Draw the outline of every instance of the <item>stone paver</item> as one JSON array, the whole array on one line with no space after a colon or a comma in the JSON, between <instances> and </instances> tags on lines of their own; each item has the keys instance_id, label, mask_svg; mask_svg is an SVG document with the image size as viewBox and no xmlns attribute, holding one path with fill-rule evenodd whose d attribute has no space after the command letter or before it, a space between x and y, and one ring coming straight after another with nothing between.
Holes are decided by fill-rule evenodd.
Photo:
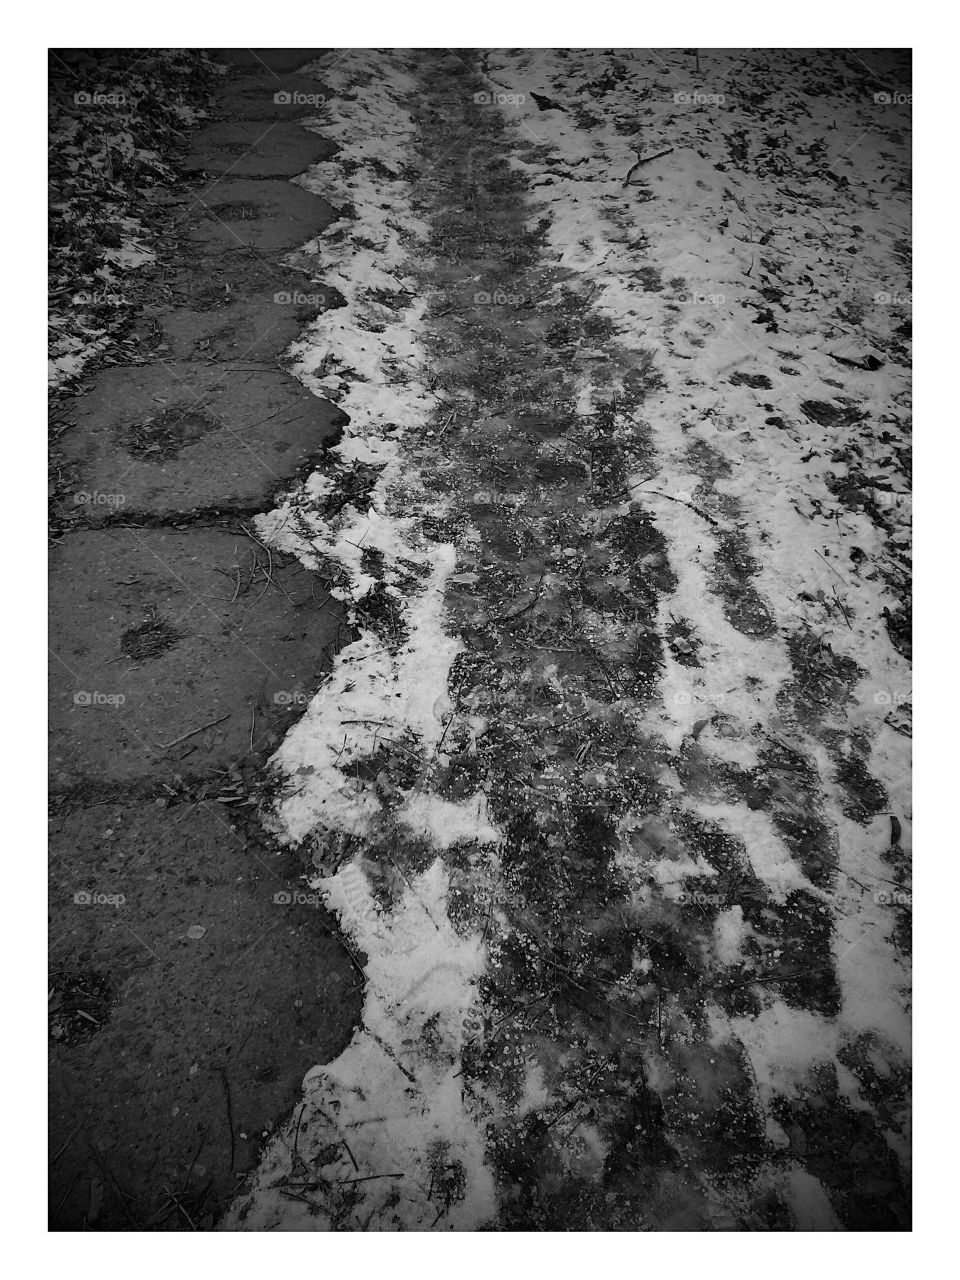
<instances>
[{"instance_id":1,"label":"stone paver","mask_svg":"<svg viewBox=\"0 0 960 1280\"><path fill-rule=\"evenodd\" d=\"M56 558L50 587L55 607L51 624L51 763L56 780L70 786L80 779L159 781L175 770L205 776L253 753L262 750L275 742L318 684L338 635L341 620L311 574L290 558L271 557L240 530L117 529L75 534L66 539ZM221 721L171 748L163 747L199 726Z\"/></svg>"},{"instance_id":2,"label":"stone paver","mask_svg":"<svg viewBox=\"0 0 960 1280\"><path fill-rule=\"evenodd\" d=\"M119 509L127 516L261 503L265 506L298 475L310 467L337 436L342 416L335 407L311 395L291 377L275 370L253 371L170 361L133 370L120 368L104 371L74 410L75 427L64 440L65 459L78 468L80 492L94 495L88 505L93 520Z\"/></svg>"}]
</instances>

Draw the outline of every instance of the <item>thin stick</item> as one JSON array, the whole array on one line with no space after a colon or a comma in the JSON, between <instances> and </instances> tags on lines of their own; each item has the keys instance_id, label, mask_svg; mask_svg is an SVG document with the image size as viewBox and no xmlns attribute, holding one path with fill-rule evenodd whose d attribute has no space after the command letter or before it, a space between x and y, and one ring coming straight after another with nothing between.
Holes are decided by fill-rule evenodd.
<instances>
[{"instance_id":1,"label":"thin stick","mask_svg":"<svg viewBox=\"0 0 960 1280\"><path fill-rule=\"evenodd\" d=\"M201 1131L200 1142L185 1176L181 1189L180 1194L184 1194L206 1140L208 1130L205 1126Z\"/></svg>"},{"instance_id":2,"label":"thin stick","mask_svg":"<svg viewBox=\"0 0 960 1280\"><path fill-rule=\"evenodd\" d=\"M197 1227L177 1196L163 1183L161 1187L183 1215L190 1226L191 1230L196 1231Z\"/></svg>"},{"instance_id":3,"label":"thin stick","mask_svg":"<svg viewBox=\"0 0 960 1280\"><path fill-rule=\"evenodd\" d=\"M60 1157L69 1146L82 1127L83 1123L83 1119L81 1119L50 1161L51 1167L56 1164Z\"/></svg>"},{"instance_id":4,"label":"thin stick","mask_svg":"<svg viewBox=\"0 0 960 1280\"><path fill-rule=\"evenodd\" d=\"M299 1201L315 1209L319 1209L319 1206L313 1201L295 1191L291 1191L285 1187L280 1189L280 1195L292 1199Z\"/></svg>"},{"instance_id":5,"label":"thin stick","mask_svg":"<svg viewBox=\"0 0 960 1280\"><path fill-rule=\"evenodd\" d=\"M159 745L161 749L168 749L208 728L218 724L230 717L231 713L227 714L217 719L212 720L186 733L169 743Z\"/></svg>"},{"instance_id":6,"label":"thin stick","mask_svg":"<svg viewBox=\"0 0 960 1280\"><path fill-rule=\"evenodd\" d=\"M125 1194L121 1189L101 1154L97 1149L92 1140L88 1139L86 1143L98 1166L112 1187L123 1211L129 1222L135 1229L140 1230L141 1226L129 1205Z\"/></svg>"},{"instance_id":7,"label":"thin stick","mask_svg":"<svg viewBox=\"0 0 960 1280\"><path fill-rule=\"evenodd\" d=\"M386 1178L401 1178L405 1176L405 1172L394 1172L375 1175L369 1175L361 1177L340 1180L340 1184L352 1184Z\"/></svg>"},{"instance_id":8,"label":"thin stick","mask_svg":"<svg viewBox=\"0 0 960 1280\"><path fill-rule=\"evenodd\" d=\"M74 1175L63 1196L60 1201L52 1219L54 1223L59 1219L60 1214L67 1199L74 1186L81 1175L83 1169L78 1169Z\"/></svg>"},{"instance_id":9,"label":"thin stick","mask_svg":"<svg viewBox=\"0 0 960 1280\"><path fill-rule=\"evenodd\" d=\"M341 1138L341 1142L347 1153L356 1172L359 1173L359 1166L351 1149L345 1138Z\"/></svg>"},{"instance_id":10,"label":"thin stick","mask_svg":"<svg viewBox=\"0 0 960 1280\"><path fill-rule=\"evenodd\" d=\"M673 148L671 147L664 150L643 158L639 157L629 170L624 180L624 187L630 186L630 180L639 167L645 164L672 152Z\"/></svg>"},{"instance_id":11,"label":"thin stick","mask_svg":"<svg viewBox=\"0 0 960 1280\"><path fill-rule=\"evenodd\" d=\"M235 1145L234 1128L232 1108L232 1103L228 1079L225 1068L220 1067L220 1074L223 1086L225 1096L227 1116L230 1132L230 1147L231 1151L230 1166L231 1173L234 1169L235 1163Z\"/></svg>"},{"instance_id":12,"label":"thin stick","mask_svg":"<svg viewBox=\"0 0 960 1280\"><path fill-rule=\"evenodd\" d=\"M835 586L833 590L834 597L843 615L849 629L853 630L847 611L843 603L839 597Z\"/></svg>"},{"instance_id":13,"label":"thin stick","mask_svg":"<svg viewBox=\"0 0 960 1280\"><path fill-rule=\"evenodd\" d=\"M296 1123L292 1153L294 1160L303 1163L302 1159L299 1155L298 1150L298 1145L299 1133L302 1120L306 1107L306 1103L303 1103L298 1114Z\"/></svg>"},{"instance_id":14,"label":"thin stick","mask_svg":"<svg viewBox=\"0 0 960 1280\"><path fill-rule=\"evenodd\" d=\"M814 548L816 554L822 559L840 580L845 585L849 587L849 583L843 577L835 568L828 559L821 554L820 551Z\"/></svg>"}]
</instances>

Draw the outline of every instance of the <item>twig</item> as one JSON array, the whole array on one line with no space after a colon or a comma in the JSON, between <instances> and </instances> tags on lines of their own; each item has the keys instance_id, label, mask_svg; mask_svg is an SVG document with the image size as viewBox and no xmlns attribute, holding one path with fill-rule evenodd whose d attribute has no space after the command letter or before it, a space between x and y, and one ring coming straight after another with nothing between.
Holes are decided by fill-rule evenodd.
<instances>
[{"instance_id":1,"label":"twig","mask_svg":"<svg viewBox=\"0 0 960 1280\"><path fill-rule=\"evenodd\" d=\"M229 718L232 713L227 714L204 724L182 735L171 742L164 744L159 744L160 749L168 749L193 736L208 728L218 724Z\"/></svg>"},{"instance_id":2,"label":"twig","mask_svg":"<svg viewBox=\"0 0 960 1280\"><path fill-rule=\"evenodd\" d=\"M164 1191L183 1215L194 1232L198 1229L189 1214L182 1204L180 1200L165 1184L161 1184Z\"/></svg>"},{"instance_id":3,"label":"twig","mask_svg":"<svg viewBox=\"0 0 960 1280\"><path fill-rule=\"evenodd\" d=\"M57 1151L50 1161L50 1166L55 1165L64 1152L70 1145L73 1140L82 1127L86 1117L83 1117L77 1124L73 1130Z\"/></svg>"},{"instance_id":4,"label":"twig","mask_svg":"<svg viewBox=\"0 0 960 1280\"><path fill-rule=\"evenodd\" d=\"M341 1142L347 1153L356 1172L359 1173L359 1166L351 1149L345 1138L341 1138Z\"/></svg>"},{"instance_id":5,"label":"twig","mask_svg":"<svg viewBox=\"0 0 960 1280\"><path fill-rule=\"evenodd\" d=\"M815 552L829 567L844 585L849 586L849 584L835 568L828 559L821 554L820 551L814 548Z\"/></svg>"},{"instance_id":6,"label":"twig","mask_svg":"<svg viewBox=\"0 0 960 1280\"><path fill-rule=\"evenodd\" d=\"M296 1123L292 1153L294 1161L302 1161L298 1151L298 1141L300 1128L303 1116L306 1109L306 1103L303 1103L298 1114Z\"/></svg>"},{"instance_id":7,"label":"twig","mask_svg":"<svg viewBox=\"0 0 960 1280\"><path fill-rule=\"evenodd\" d=\"M52 1218L53 1224L57 1221L65 1203L70 1193L83 1172L82 1168L76 1171L57 1207Z\"/></svg>"},{"instance_id":8,"label":"twig","mask_svg":"<svg viewBox=\"0 0 960 1280\"><path fill-rule=\"evenodd\" d=\"M847 611L843 603L838 596L836 586L833 590L834 597L843 615L849 629L853 630Z\"/></svg>"},{"instance_id":9,"label":"twig","mask_svg":"<svg viewBox=\"0 0 960 1280\"><path fill-rule=\"evenodd\" d=\"M228 1078L225 1068L221 1067L219 1072L223 1086L225 1097L227 1117L230 1131L230 1148L231 1152L230 1163L230 1171L233 1172L235 1165L235 1142L231 1095Z\"/></svg>"},{"instance_id":10,"label":"twig","mask_svg":"<svg viewBox=\"0 0 960 1280\"><path fill-rule=\"evenodd\" d=\"M243 427L236 428L239 430L251 430L277 417L281 413L285 411L284 408L280 408L270 415L258 421ZM265 368L269 368L269 366L264 366Z\"/></svg>"},{"instance_id":11,"label":"twig","mask_svg":"<svg viewBox=\"0 0 960 1280\"><path fill-rule=\"evenodd\" d=\"M643 165L672 152L674 149L671 147L661 151L645 157L638 157L637 161L630 168L624 180L624 187L630 186L630 180L634 173Z\"/></svg>"},{"instance_id":12,"label":"twig","mask_svg":"<svg viewBox=\"0 0 960 1280\"><path fill-rule=\"evenodd\" d=\"M360 1183L373 1180L388 1178L404 1178L405 1172L394 1172L388 1173L339 1180L341 1184L351 1184Z\"/></svg>"},{"instance_id":13,"label":"twig","mask_svg":"<svg viewBox=\"0 0 960 1280\"><path fill-rule=\"evenodd\" d=\"M667 494L661 491L647 490L645 494L662 497L685 506L692 510L713 527L718 528L722 527L718 521L707 513L686 500Z\"/></svg>"},{"instance_id":14,"label":"twig","mask_svg":"<svg viewBox=\"0 0 960 1280\"><path fill-rule=\"evenodd\" d=\"M760 984L770 982L786 982L813 973L828 971L829 966L823 965L811 967L787 974L776 973L764 975L756 975L723 985L729 988L734 988L752 984Z\"/></svg>"},{"instance_id":15,"label":"twig","mask_svg":"<svg viewBox=\"0 0 960 1280\"><path fill-rule=\"evenodd\" d=\"M281 1196L299 1201L315 1209L321 1208L316 1203L298 1192L289 1190L286 1186L280 1189Z\"/></svg>"},{"instance_id":16,"label":"twig","mask_svg":"<svg viewBox=\"0 0 960 1280\"><path fill-rule=\"evenodd\" d=\"M180 1194L184 1194L206 1140L208 1128L204 1127L201 1131L200 1141L184 1179L181 1188Z\"/></svg>"},{"instance_id":17,"label":"twig","mask_svg":"<svg viewBox=\"0 0 960 1280\"><path fill-rule=\"evenodd\" d=\"M86 1143L99 1168L111 1185L125 1215L132 1226L137 1230L141 1230L141 1226L129 1205L125 1194L121 1189L101 1154L89 1138Z\"/></svg>"},{"instance_id":18,"label":"twig","mask_svg":"<svg viewBox=\"0 0 960 1280\"><path fill-rule=\"evenodd\" d=\"M541 593L540 589L545 575L541 573L533 599L517 611L509 614L495 616L489 619L490 622L498 623L511 621L521 616L533 608L540 598Z\"/></svg>"}]
</instances>

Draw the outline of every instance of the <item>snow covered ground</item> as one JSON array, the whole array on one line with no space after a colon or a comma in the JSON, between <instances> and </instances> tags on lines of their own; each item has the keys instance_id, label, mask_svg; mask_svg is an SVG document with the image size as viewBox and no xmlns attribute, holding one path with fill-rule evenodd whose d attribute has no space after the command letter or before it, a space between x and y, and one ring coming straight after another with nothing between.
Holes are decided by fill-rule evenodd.
<instances>
[{"instance_id":1,"label":"snow covered ground","mask_svg":"<svg viewBox=\"0 0 960 1280\"><path fill-rule=\"evenodd\" d=\"M346 1052L307 1075L303 1098L226 1222L245 1229L456 1229L576 1226L588 1229L892 1229L908 1222L910 726L909 86L896 59L839 51L507 51L473 54L342 51L316 74L337 93L315 127L342 149L300 180L343 211L343 218L296 257L346 301L313 324L291 353L301 380L351 416L334 461L257 522L260 536L322 572L351 607L357 634L275 757L277 834L306 853L366 977L363 1020Z\"/></svg>"}]
</instances>

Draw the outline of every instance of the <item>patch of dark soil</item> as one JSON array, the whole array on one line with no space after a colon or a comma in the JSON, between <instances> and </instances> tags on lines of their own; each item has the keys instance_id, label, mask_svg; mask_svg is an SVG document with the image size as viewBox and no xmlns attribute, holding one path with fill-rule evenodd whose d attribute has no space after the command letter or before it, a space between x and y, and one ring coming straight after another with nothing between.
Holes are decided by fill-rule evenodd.
<instances>
[{"instance_id":1,"label":"patch of dark soil","mask_svg":"<svg viewBox=\"0 0 960 1280\"><path fill-rule=\"evenodd\" d=\"M159 462L178 457L183 448L200 439L209 432L221 430L223 424L199 406L189 403L168 408L154 418L135 424L129 424L123 433L122 444L132 456Z\"/></svg>"},{"instance_id":2,"label":"patch of dark soil","mask_svg":"<svg viewBox=\"0 0 960 1280\"><path fill-rule=\"evenodd\" d=\"M120 638L120 647L123 654L136 662L142 662L159 656L171 648L181 639L183 634L165 620L155 610L150 610L147 618L141 623L124 631Z\"/></svg>"},{"instance_id":3,"label":"patch of dark soil","mask_svg":"<svg viewBox=\"0 0 960 1280\"><path fill-rule=\"evenodd\" d=\"M749 807L769 812L778 831L804 873L812 884L825 889L831 887L839 856L836 832L828 826L823 817L819 775L813 762L779 742L771 742L761 750L759 763L751 778L751 786L746 796Z\"/></svg>"},{"instance_id":4,"label":"patch of dark soil","mask_svg":"<svg viewBox=\"0 0 960 1280\"><path fill-rule=\"evenodd\" d=\"M722 600L725 618L737 631L750 636L768 637L776 633L776 624L770 607L753 585L752 580L759 572L759 565L749 549L745 535L739 529L718 533L718 548L714 559L715 577L715 590Z\"/></svg>"},{"instance_id":5,"label":"patch of dark soil","mask_svg":"<svg viewBox=\"0 0 960 1280\"><path fill-rule=\"evenodd\" d=\"M833 931L830 908L805 890L793 890L783 904L771 905L766 912L766 933L776 937L780 955L765 977L766 988L777 991L786 1004L830 1017L838 1016L843 1002L835 970L831 944Z\"/></svg>"},{"instance_id":6,"label":"patch of dark soil","mask_svg":"<svg viewBox=\"0 0 960 1280\"><path fill-rule=\"evenodd\" d=\"M118 998L109 974L93 969L60 969L51 975L49 982L48 1011L49 1035L59 1045L71 1045L90 1038L101 1030L109 1018ZM89 902L92 896L84 890L77 895L78 902Z\"/></svg>"},{"instance_id":7,"label":"patch of dark soil","mask_svg":"<svg viewBox=\"0 0 960 1280\"><path fill-rule=\"evenodd\" d=\"M690 468L701 477L706 486L711 486L716 479L729 477L733 472L732 466L726 457L703 440L695 440L686 445L686 461Z\"/></svg>"},{"instance_id":8,"label":"patch of dark soil","mask_svg":"<svg viewBox=\"0 0 960 1280\"><path fill-rule=\"evenodd\" d=\"M764 1120L758 1109L751 1073L745 1068L738 1050L732 1047L718 1049L708 1045L678 1045L673 1086L665 1099L672 1144L696 1167L707 1169L720 1185L750 1180L769 1155ZM702 1089L705 1078L712 1082L709 1090Z\"/></svg>"},{"instance_id":9,"label":"patch of dark soil","mask_svg":"<svg viewBox=\"0 0 960 1280\"><path fill-rule=\"evenodd\" d=\"M804 1090L800 1098L777 1097L773 1103L773 1114L790 1138L790 1153L830 1191L831 1200L845 1228L852 1231L893 1231L910 1229L910 1191L904 1186L894 1156L871 1114L851 1107L838 1093L835 1070L824 1066L817 1071L818 1091Z\"/></svg>"},{"instance_id":10,"label":"patch of dark soil","mask_svg":"<svg viewBox=\"0 0 960 1280\"><path fill-rule=\"evenodd\" d=\"M807 418L821 426L828 427L834 427L852 424L865 418L867 414L854 408L836 406L825 402L813 400L802 401L800 407Z\"/></svg>"},{"instance_id":11,"label":"patch of dark soil","mask_svg":"<svg viewBox=\"0 0 960 1280\"><path fill-rule=\"evenodd\" d=\"M837 1055L838 1061L856 1076L860 1093L875 1109L880 1120L895 1133L905 1133L905 1121L909 1117L911 1078L911 1072L908 1065L900 1061L898 1054L888 1046L884 1045L879 1036L871 1032L864 1032L853 1043L841 1046Z\"/></svg>"},{"instance_id":12,"label":"patch of dark soil","mask_svg":"<svg viewBox=\"0 0 960 1280\"><path fill-rule=\"evenodd\" d=\"M837 778L844 791L842 807L845 816L859 823L865 823L887 807L889 800L885 787L869 772L868 761L871 749L870 741L865 734L853 731L849 734L827 730L822 735L835 769Z\"/></svg>"},{"instance_id":13,"label":"patch of dark soil","mask_svg":"<svg viewBox=\"0 0 960 1280\"><path fill-rule=\"evenodd\" d=\"M677 579L669 563L666 540L647 511L638 503L633 505L628 513L614 518L603 533L603 542L609 545L629 578L631 587L637 595L637 608L650 607L662 593L675 591Z\"/></svg>"},{"instance_id":14,"label":"patch of dark soil","mask_svg":"<svg viewBox=\"0 0 960 1280\"><path fill-rule=\"evenodd\" d=\"M762 984L757 989L776 990L786 1004L834 1016L840 1009L840 993L833 965L830 909L805 890L792 891L782 903L775 902L753 871L742 842L686 813L677 821L678 830L688 848L717 872L716 876L686 882L686 888L701 916L708 909L697 904L697 889L724 908L739 906L753 935L744 942L741 974L730 970L712 986L711 996L734 1017L759 1011L752 983Z\"/></svg>"},{"instance_id":15,"label":"patch of dark soil","mask_svg":"<svg viewBox=\"0 0 960 1280\"><path fill-rule=\"evenodd\" d=\"M665 637L675 662L686 667L698 667L702 665L698 656L701 644L695 633L692 622L684 618L676 619L671 614L671 621L667 628Z\"/></svg>"},{"instance_id":16,"label":"patch of dark soil","mask_svg":"<svg viewBox=\"0 0 960 1280\"><path fill-rule=\"evenodd\" d=\"M768 376L761 374L753 375L736 371L729 380L732 385L744 385L756 389L772 389L773 385Z\"/></svg>"},{"instance_id":17,"label":"patch of dark soil","mask_svg":"<svg viewBox=\"0 0 960 1280\"><path fill-rule=\"evenodd\" d=\"M802 727L816 734L833 711L839 717L851 695L852 689L863 675L862 669L850 658L834 653L828 641L805 627L787 636L786 641L795 680L780 695L791 704Z\"/></svg>"},{"instance_id":18,"label":"patch of dark soil","mask_svg":"<svg viewBox=\"0 0 960 1280\"><path fill-rule=\"evenodd\" d=\"M239 201L227 201L204 206L207 216L225 222L252 220L263 216L263 210L260 205Z\"/></svg>"},{"instance_id":19,"label":"patch of dark soil","mask_svg":"<svg viewBox=\"0 0 960 1280\"><path fill-rule=\"evenodd\" d=\"M885 607L883 611L883 615L890 640L896 650L907 660L912 660L912 598L903 600L892 610Z\"/></svg>"},{"instance_id":20,"label":"patch of dark soil","mask_svg":"<svg viewBox=\"0 0 960 1280\"><path fill-rule=\"evenodd\" d=\"M660 273L658 269L652 266L646 266L638 269L635 274L645 291L650 292L662 292L664 287Z\"/></svg>"}]
</instances>

